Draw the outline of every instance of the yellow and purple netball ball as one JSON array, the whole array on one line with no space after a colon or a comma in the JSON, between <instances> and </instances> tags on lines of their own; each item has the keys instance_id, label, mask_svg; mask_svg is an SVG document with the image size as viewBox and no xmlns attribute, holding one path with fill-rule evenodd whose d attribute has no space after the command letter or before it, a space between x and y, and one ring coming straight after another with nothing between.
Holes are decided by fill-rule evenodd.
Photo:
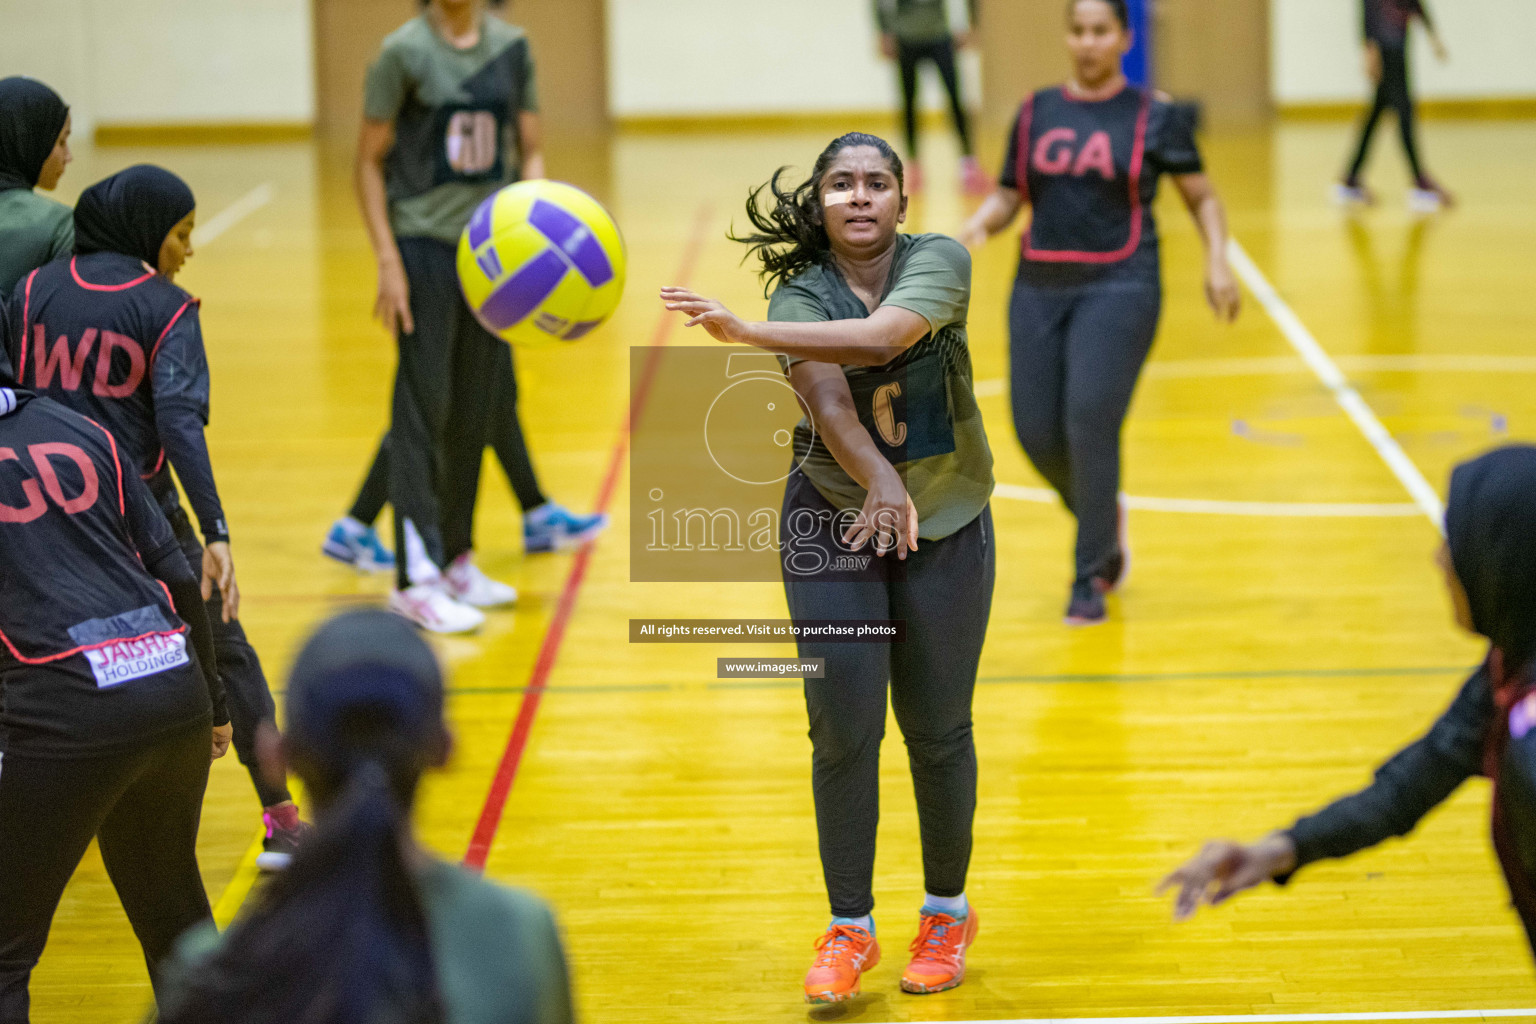
<instances>
[{"instance_id":1,"label":"yellow and purple netball ball","mask_svg":"<svg viewBox=\"0 0 1536 1024\"><path fill-rule=\"evenodd\" d=\"M575 186L546 180L531 180L512 184L486 199L474 213L460 240L457 258L458 277L467 303L485 328L508 342L520 345L545 345L577 341L595 329L614 312L622 295L626 266L625 247L617 225L601 204Z\"/></svg>"}]
</instances>

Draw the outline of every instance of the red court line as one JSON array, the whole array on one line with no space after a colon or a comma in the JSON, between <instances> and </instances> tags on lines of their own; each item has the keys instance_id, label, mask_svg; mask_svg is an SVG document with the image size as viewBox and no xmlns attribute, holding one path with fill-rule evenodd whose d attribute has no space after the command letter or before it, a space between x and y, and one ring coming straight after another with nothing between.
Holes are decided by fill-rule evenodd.
<instances>
[{"instance_id":1,"label":"red court line","mask_svg":"<svg viewBox=\"0 0 1536 1024\"><path fill-rule=\"evenodd\" d=\"M550 674L557 659L589 565L595 541L583 545L575 555L551 621L542 642L516 718L462 863L477 872L484 868L531 733L532 727ZM667 340L680 315L663 311L653 336L647 360L621 425L595 505L597 512L606 512L614 495L628 449L633 426L643 410ZM675 281L682 285L689 280L704 240L709 214L708 205L699 208Z\"/></svg>"}]
</instances>

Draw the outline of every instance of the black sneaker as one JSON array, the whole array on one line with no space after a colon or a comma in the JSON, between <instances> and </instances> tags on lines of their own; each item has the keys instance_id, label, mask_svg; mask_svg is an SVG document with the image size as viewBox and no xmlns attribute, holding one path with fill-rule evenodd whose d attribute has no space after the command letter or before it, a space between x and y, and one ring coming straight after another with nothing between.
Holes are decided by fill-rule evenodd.
<instances>
[{"instance_id":1,"label":"black sneaker","mask_svg":"<svg viewBox=\"0 0 1536 1024\"><path fill-rule=\"evenodd\" d=\"M1094 575L1093 583L1101 594L1114 593L1123 586L1130 570L1130 551L1128 529L1128 518L1125 500L1122 496L1117 504L1117 547L1115 552Z\"/></svg>"},{"instance_id":2,"label":"black sneaker","mask_svg":"<svg viewBox=\"0 0 1536 1024\"><path fill-rule=\"evenodd\" d=\"M1068 626L1085 626L1098 624L1106 621L1107 615L1104 598L1093 579L1074 583L1064 621Z\"/></svg>"},{"instance_id":3,"label":"black sneaker","mask_svg":"<svg viewBox=\"0 0 1536 1024\"><path fill-rule=\"evenodd\" d=\"M295 829L285 829L278 826L272 821L270 815L263 815L268 830L263 841L263 852L256 857L256 865L259 870L266 872L280 872L287 868L313 826L301 820Z\"/></svg>"},{"instance_id":4,"label":"black sneaker","mask_svg":"<svg viewBox=\"0 0 1536 1024\"><path fill-rule=\"evenodd\" d=\"M1127 560L1122 550L1117 550L1094 575L1091 581L1094 588L1101 595L1113 593L1119 588L1126 574L1127 568Z\"/></svg>"}]
</instances>

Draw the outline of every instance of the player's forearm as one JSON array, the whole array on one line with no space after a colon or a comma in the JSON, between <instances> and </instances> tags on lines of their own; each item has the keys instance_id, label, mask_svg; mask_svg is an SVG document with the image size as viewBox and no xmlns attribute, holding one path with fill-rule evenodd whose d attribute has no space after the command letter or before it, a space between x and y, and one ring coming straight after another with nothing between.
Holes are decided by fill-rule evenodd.
<instances>
[{"instance_id":1,"label":"player's forearm","mask_svg":"<svg viewBox=\"0 0 1536 1024\"><path fill-rule=\"evenodd\" d=\"M198 577L188 565L178 546L167 550L155 564L146 566L166 587L178 616L187 624L192 645L208 691L213 710L213 724L217 726L229 723L226 694L219 674L211 627L201 595Z\"/></svg>"},{"instance_id":2,"label":"player's forearm","mask_svg":"<svg viewBox=\"0 0 1536 1024\"><path fill-rule=\"evenodd\" d=\"M543 142L542 121L540 115L531 111L524 111L518 115L518 125L522 148L520 173L524 180L545 179L547 175Z\"/></svg>"},{"instance_id":3,"label":"player's forearm","mask_svg":"<svg viewBox=\"0 0 1536 1024\"><path fill-rule=\"evenodd\" d=\"M1208 260L1226 260L1228 231L1224 206L1219 197L1212 191L1202 197L1193 211L1194 217L1200 229L1205 246Z\"/></svg>"},{"instance_id":4,"label":"player's forearm","mask_svg":"<svg viewBox=\"0 0 1536 1024\"><path fill-rule=\"evenodd\" d=\"M914 336L900 324L881 317L873 316L869 318L811 322L792 322L770 321L750 324L751 343L759 348L797 358L842 365L879 366L891 361L923 336L921 332Z\"/></svg>"},{"instance_id":5,"label":"player's forearm","mask_svg":"<svg viewBox=\"0 0 1536 1024\"><path fill-rule=\"evenodd\" d=\"M157 427L169 461L191 504L205 543L229 540L229 533L214 478L201 419L195 410L176 404L167 404L156 409Z\"/></svg>"},{"instance_id":6,"label":"player's forearm","mask_svg":"<svg viewBox=\"0 0 1536 1024\"><path fill-rule=\"evenodd\" d=\"M839 389L834 388L835 383L815 387L803 400L818 433L837 462L852 479L867 490L878 474L891 468L890 462L881 455L867 428L861 423L845 384ZM841 391L830 396L823 389Z\"/></svg>"},{"instance_id":7,"label":"player's forearm","mask_svg":"<svg viewBox=\"0 0 1536 1024\"><path fill-rule=\"evenodd\" d=\"M967 230L978 227L990 237L1006 229L1013 221L1023 206L1022 194L1015 189L1000 186L986 198L967 226Z\"/></svg>"},{"instance_id":8,"label":"player's forearm","mask_svg":"<svg viewBox=\"0 0 1536 1024\"><path fill-rule=\"evenodd\" d=\"M354 184L371 246L380 262L400 262L401 258L389 220L387 190L382 161L367 154L359 154L355 170Z\"/></svg>"}]
</instances>

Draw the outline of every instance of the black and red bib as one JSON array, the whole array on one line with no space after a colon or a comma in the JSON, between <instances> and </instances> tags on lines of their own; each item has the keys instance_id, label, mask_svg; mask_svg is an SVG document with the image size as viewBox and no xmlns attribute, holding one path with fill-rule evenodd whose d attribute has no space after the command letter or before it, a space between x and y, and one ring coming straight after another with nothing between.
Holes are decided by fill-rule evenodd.
<instances>
[{"instance_id":1,"label":"black and red bib","mask_svg":"<svg viewBox=\"0 0 1536 1024\"><path fill-rule=\"evenodd\" d=\"M166 589L147 572L128 522L130 511L122 461L114 437L103 427L48 400L22 391L2 390L13 410L0 418L0 580L0 666L9 658L22 665L43 665L129 641L174 639L179 651L185 627L173 609ZM154 539L162 546L175 540L163 526Z\"/></svg>"},{"instance_id":2,"label":"black and red bib","mask_svg":"<svg viewBox=\"0 0 1536 1024\"><path fill-rule=\"evenodd\" d=\"M145 569L180 554L176 539L148 491L121 459L117 443L104 428L48 399L0 387L0 739L8 751L77 752L129 744L207 714L209 693L190 656L186 625L176 613L167 589Z\"/></svg>"},{"instance_id":3,"label":"black and red bib","mask_svg":"<svg viewBox=\"0 0 1536 1024\"><path fill-rule=\"evenodd\" d=\"M125 461L147 480L163 467L166 458L156 419L156 397L165 400L169 389L199 407L205 420L210 383L200 330L197 300L138 260L120 253L98 252L57 261L32 272L18 288L20 327L14 368L20 385L51 397L105 425L122 444Z\"/></svg>"},{"instance_id":4,"label":"black and red bib","mask_svg":"<svg viewBox=\"0 0 1536 1024\"><path fill-rule=\"evenodd\" d=\"M1089 103L1070 98L1061 87L1043 90L1027 100L1021 113L1016 143L1015 165L1026 170L1019 178L1021 194L1034 211L1031 223L1023 236L1023 258L1050 262L1113 263L1128 259L1140 244L1143 227L1141 186L1152 100L1147 92L1129 86L1110 99Z\"/></svg>"},{"instance_id":5,"label":"black and red bib","mask_svg":"<svg viewBox=\"0 0 1536 1024\"><path fill-rule=\"evenodd\" d=\"M1025 101L1010 133L1000 185L1018 190L1024 202L1032 206L1032 219L1021 240L1024 268L1055 269L1073 279L1092 279L1107 272L1157 275L1157 232L1151 209L1161 175L1199 173L1203 166L1194 139L1194 110L1142 89L1130 86L1103 100L1084 100L1060 86L1041 90Z\"/></svg>"}]
</instances>

